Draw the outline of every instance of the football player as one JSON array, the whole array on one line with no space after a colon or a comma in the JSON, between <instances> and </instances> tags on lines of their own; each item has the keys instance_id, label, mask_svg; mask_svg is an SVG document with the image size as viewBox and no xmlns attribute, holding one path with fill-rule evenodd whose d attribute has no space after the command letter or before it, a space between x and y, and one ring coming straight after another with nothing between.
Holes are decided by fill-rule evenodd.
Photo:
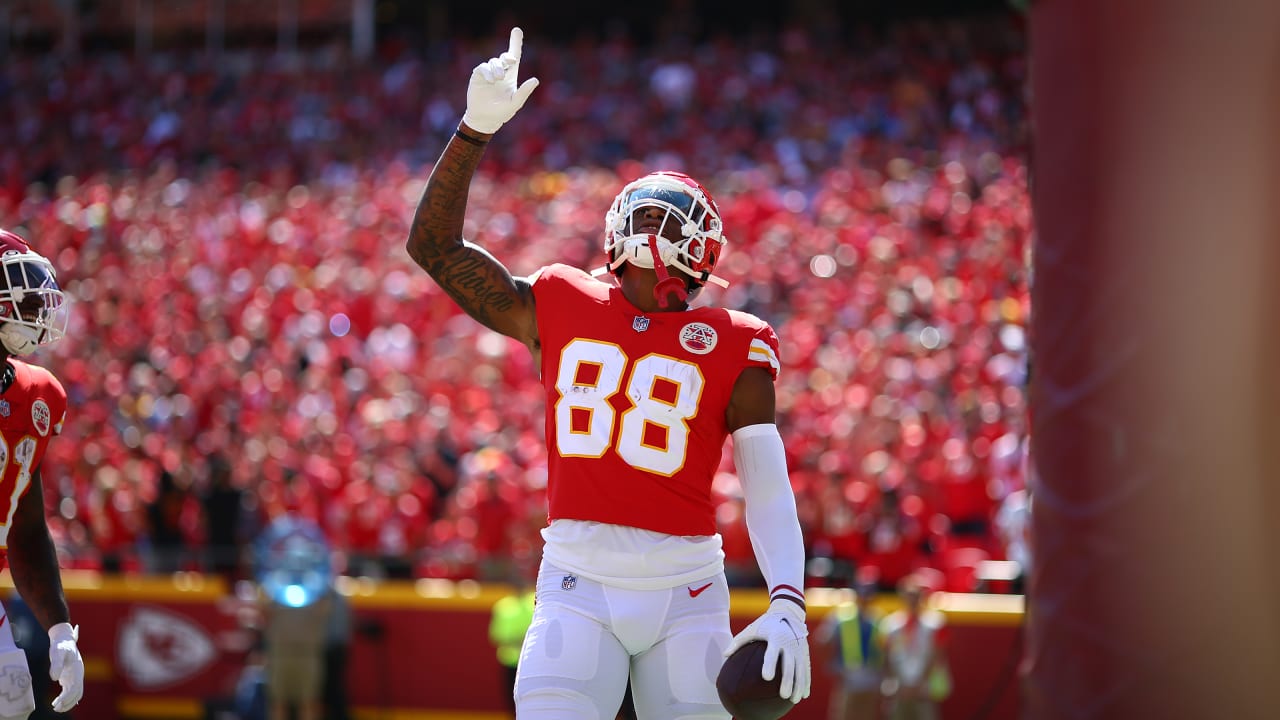
<instances>
[{"instance_id":1,"label":"football player","mask_svg":"<svg viewBox=\"0 0 1280 720\"><path fill-rule=\"evenodd\" d=\"M50 677L62 686L51 707L58 712L67 712L79 702L83 692L84 665L77 646L78 628L71 625L54 547L46 522L40 465L50 439L61 432L68 398L61 384L48 370L16 359L64 336L67 316L52 264L17 235L0 228L0 350L0 568L7 561L16 589L50 637ZM29 671L24 652L16 647L9 623L0 620L0 673L6 677L0 696L0 720L22 720L36 708Z\"/></svg>"},{"instance_id":2,"label":"football player","mask_svg":"<svg viewBox=\"0 0 1280 720\"><path fill-rule=\"evenodd\" d=\"M769 325L750 314L689 304L706 282L725 284L713 273L725 242L719 210L707 189L686 174L659 171L624 186L605 215L606 282L572 267L554 263L526 277L515 277L495 258L462 236L468 188L490 138L526 101L539 82L532 78L516 85L524 35L515 27L507 51L472 70L465 114L429 178L406 244L409 253L463 310L486 327L523 342L534 354L546 392L546 440L549 447L548 520L534 617L521 652L515 692L520 719L614 718L629 679L639 719L727 718L714 685L725 655L752 639L766 640L765 679L782 659L780 694L797 702L809 694L810 675L803 579L802 539L775 414L774 380L778 371L778 340ZM710 486L728 435L746 499L749 533L772 599L767 612L731 639L728 594Z\"/></svg>"}]
</instances>

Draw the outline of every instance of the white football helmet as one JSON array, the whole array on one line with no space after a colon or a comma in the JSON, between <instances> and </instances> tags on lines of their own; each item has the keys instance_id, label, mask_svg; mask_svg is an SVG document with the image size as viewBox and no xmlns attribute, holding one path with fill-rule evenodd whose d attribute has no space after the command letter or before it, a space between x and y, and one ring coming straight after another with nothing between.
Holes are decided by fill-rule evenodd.
<instances>
[{"instance_id":1,"label":"white football helmet","mask_svg":"<svg viewBox=\"0 0 1280 720\"><path fill-rule=\"evenodd\" d=\"M0 267L3 271L0 287L0 342L11 355L26 355L40 346L54 343L65 335L68 319L65 297L56 281L56 272L49 260L32 250L25 240L11 232L0 228Z\"/></svg>"},{"instance_id":2,"label":"white football helmet","mask_svg":"<svg viewBox=\"0 0 1280 720\"><path fill-rule=\"evenodd\" d=\"M682 173L663 171L649 174L629 183L616 197L605 217L605 251L609 264L595 274L610 273L619 274L624 263L652 269L655 265L649 238L656 236L658 253L664 265L674 267L691 277L690 296L708 282L727 288L728 283L712 273L726 242L719 210L709 192L694 179ZM655 227L641 228L636 222L636 210L658 207L664 214ZM669 224L679 227L682 239L675 243L662 235Z\"/></svg>"}]
</instances>

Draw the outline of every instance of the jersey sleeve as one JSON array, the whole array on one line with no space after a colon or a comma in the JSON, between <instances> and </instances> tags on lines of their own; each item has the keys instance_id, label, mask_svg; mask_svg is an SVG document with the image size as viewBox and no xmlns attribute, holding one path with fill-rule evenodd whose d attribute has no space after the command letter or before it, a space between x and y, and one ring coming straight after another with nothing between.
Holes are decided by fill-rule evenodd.
<instances>
[{"instance_id":1,"label":"jersey sleeve","mask_svg":"<svg viewBox=\"0 0 1280 720\"><path fill-rule=\"evenodd\" d=\"M542 267L528 276L535 300L535 311L540 337L545 341L571 330L573 323L571 310L584 296L584 288L591 280L590 275L579 269L559 262Z\"/></svg>"},{"instance_id":2,"label":"jersey sleeve","mask_svg":"<svg viewBox=\"0 0 1280 720\"><path fill-rule=\"evenodd\" d=\"M67 394L60 382L50 374L51 383L52 387L51 412L53 423L51 431L51 435L61 435L66 417L68 406Z\"/></svg>"},{"instance_id":3,"label":"jersey sleeve","mask_svg":"<svg viewBox=\"0 0 1280 720\"><path fill-rule=\"evenodd\" d=\"M543 266L532 273L527 278L533 289L535 297L545 294L549 291L553 292L557 288L566 285L571 274L586 275L582 271L561 263L555 263L550 265Z\"/></svg>"},{"instance_id":4,"label":"jersey sleeve","mask_svg":"<svg viewBox=\"0 0 1280 720\"><path fill-rule=\"evenodd\" d=\"M66 417L66 413L65 408L60 418L54 424L52 430L53 435L61 435Z\"/></svg>"},{"instance_id":5,"label":"jersey sleeve","mask_svg":"<svg viewBox=\"0 0 1280 720\"><path fill-rule=\"evenodd\" d=\"M43 418L44 426L36 417L36 413L31 414L34 430L42 436L57 435L61 434L68 407L68 397L65 389L59 380L48 370L40 366L26 365L26 371L31 382L32 394L31 399L37 406L43 404L48 409L48 416Z\"/></svg>"},{"instance_id":6,"label":"jersey sleeve","mask_svg":"<svg viewBox=\"0 0 1280 720\"><path fill-rule=\"evenodd\" d=\"M772 378L776 381L780 370L779 349L779 340L771 326L761 321L755 329L748 347L747 367L763 367L769 371Z\"/></svg>"}]
</instances>

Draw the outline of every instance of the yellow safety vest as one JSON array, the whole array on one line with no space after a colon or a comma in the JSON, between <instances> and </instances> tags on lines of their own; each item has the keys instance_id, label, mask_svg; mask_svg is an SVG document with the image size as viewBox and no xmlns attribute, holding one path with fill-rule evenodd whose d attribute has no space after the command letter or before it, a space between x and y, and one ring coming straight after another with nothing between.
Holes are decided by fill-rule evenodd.
<instances>
[{"instance_id":1,"label":"yellow safety vest","mask_svg":"<svg viewBox=\"0 0 1280 720\"><path fill-rule=\"evenodd\" d=\"M853 604L842 604L835 609L839 631L841 651L841 658L843 666L850 669L873 664L877 661L878 626L874 619L870 622L871 627L870 658L864 658L862 651L862 639L857 605Z\"/></svg>"},{"instance_id":2,"label":"yellow safety vest","mask_svg":"<svg viewBox=\"0 0 1280 720\"><path fill-rule=\"evenodd\" d=\"M493 607L489 632L491 642L496 648L498 661L504 666L515 667L519 659L524 637L532 621L534 605L534 592L531 590L520 595L509 595L498 600Z\"/></svg>"}]
</instances>

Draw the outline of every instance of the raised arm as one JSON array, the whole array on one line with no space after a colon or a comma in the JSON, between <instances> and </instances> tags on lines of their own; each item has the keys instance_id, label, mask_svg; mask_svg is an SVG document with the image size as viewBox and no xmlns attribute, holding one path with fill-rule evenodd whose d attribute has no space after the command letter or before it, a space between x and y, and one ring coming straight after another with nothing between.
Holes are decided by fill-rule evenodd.
<instances>
[{"instance_id":1,"label":"raised arm","mask_svg":"<svg viewBox=\"0 0 1280 720\"><path fill-rule=\"evenodd\" d=\"M474 68L467 93L467 110L455 136L451 138L431 174L416 213L407 242L408 254L436 281L465 312L490 329L521 341L536 350L537 333L531 284L523 278L514 278L505 266L484 249L464 239L462 232L469 186L489 139L524 103L539 81L532 77L516 87L523 37L521 29L513 28L508 51Z\"/></svg>"},{"instance_id":2,"label":"raised arm","mask_svg":"<svg viewBox=\"0 0 1280 720\"><path fill-rule=\"evenodd\" d=\"M463 238L462 229L470 181L484 150L483 144L474 144L455 136L448 144L431 174L414 218L407 244L409 254L448 294L469 315L490 329L519 340L533 347L537 338L532 290L528 281L513 276L504 265L485 250ZM464 125L458 132L467 132Z\"/></svg>"}]
</instances>

